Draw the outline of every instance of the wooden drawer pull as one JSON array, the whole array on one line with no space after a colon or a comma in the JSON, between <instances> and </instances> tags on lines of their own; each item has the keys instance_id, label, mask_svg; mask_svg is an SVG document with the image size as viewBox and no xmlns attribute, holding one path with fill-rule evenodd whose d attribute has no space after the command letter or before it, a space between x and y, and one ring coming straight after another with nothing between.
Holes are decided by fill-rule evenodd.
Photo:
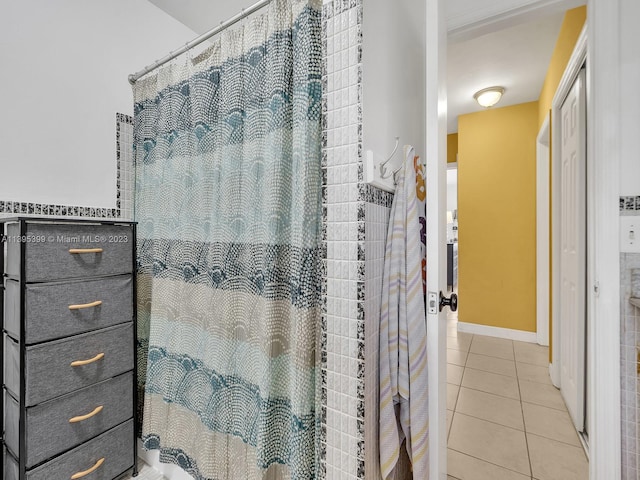
<instances>
[{"instance_id":1,"label":"wooden drawer pull","mask_svg":"<svg viewBox=\"0 0 640 480\"><path fill-rule=\"evenodd\" d=\"M102 253L104 249L100 248L83 248L85 249L71 248L73 249L69 249L69 253L72 254L76 254L95 253Z\"/></svg>"},{"instance_id":2,"label":"wooden drawer pull","mask_svg":"<svg viewBox=\"0 0 640 480\"><path fill-rule=\"evenodd\" d=\"M96 407L93 411L85 415L73 417L69 419L69 423L75 423L83 421L88 419L96 415L102 411L103 409L103 405Z\"/></svg>"},{"instance_id":3,"label":"wooden drawer pull","mask_svg":"<svg viewBox=\"0 0 640 480\"><path fill-rule=\"evenodd\" d=\"M103 353L99 353L94 357L90 359L84 360L79 360L72 362L71 362L70 366L74 367L87 365L93 363L102 359L106 355Z\"/></svg>"},{"instance_id":4,"label":"wooden drawer pull","mask_svg":"<svg viewBox=\"0 0 640 480\"><path fill-rule=\"evenodd\" d=\"M76 473L71 476L71 480L75 480L83 477L90 474L96 470L104 463L105 459L104 457L98 460L94 466L93 466L87 470L79 472Z\"/></svg>"},{"instance_id":5,"label":"wooden drawer pull","mask_svg":"<svg viewBox=\"0 0 640 480\"><path fill-rule=\"evenodd\" d=\"M99 300L89 303L85 304L81 304L69 305L69 310L77 310L94 307L101 305L103 302Z\"/></svg>"}]
</instances>

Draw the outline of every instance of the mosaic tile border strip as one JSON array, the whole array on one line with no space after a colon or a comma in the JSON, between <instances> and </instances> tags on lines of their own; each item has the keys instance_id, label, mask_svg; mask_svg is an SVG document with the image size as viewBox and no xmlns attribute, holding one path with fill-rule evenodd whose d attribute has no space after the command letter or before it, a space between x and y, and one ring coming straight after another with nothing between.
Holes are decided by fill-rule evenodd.
<instances>
[{"instance_id":1,"label":"mosaic tile border strip","mask_svg":"<svg viewBox=\"0 0 640 480\"><path fill-rule=\"evenodd\" d=\"M327 295L328 285L327 246L328 242L327 229L328 216L327 201L328 196L327 179L327 136L326 132L328 111L326 98L324 94L327 90L328 83L327 66L327 20L333 16L333 3L322 5L321 20L322 67L322 75L321 79L322 89L321 121L322 137L321 168L322 176L321 183L322 220L321 235L321 276L322 280L321 291L322 302L321 309L321 329L319 345L320 351L320 397L319 401L320 419L320 436L318 444L317 461L318 461L317 472L318 479L322 480L326 479L327 441L327 414L328 402L327 369L328 362L327 347L328 316Z\"/></svg>"},{"instance_id":2,"label":"mosaic tile border strip","mask_svg":"<svg viewBox=\"0 0 640 480\"><path fill-rule=\"evenodd\" d=\"M393 202L394 194L383 190L376 187L370 184L364 183L359 184L360 189L359 194L360 200L364 202L386 207L390 208Z\"/></svg>"},{"instance_id":3,"label":"mosaic tile border strip","mask_svg":"<svg viewBox=\"0 0 640 480\"><path fill-rule=\"evenodd\" d=\"M323 19L326 20L331 19L335 15L342 13L353 8L357 7L361 8L362 0L335 0L323 4L322 13ZM327 32L326 31L326 25L323 24L323 31ZM357 23L361 26L361 20Z\"/></svg>"},{"instance_id":4,"label":"mosaic tile border strip","mask_svg":"<svg viewBox=\"0 0 640 480\"><path fill-rule=\"evenodd\" d=\"M116 113L116 122L119 123L124 123L128 124L133 125L133 120L134 120L133 116L132 116L125 114L120 113Z\"/></svg>"},{"instance_id":5,"label":"mosaic tile border strip","mask_svg":"<svg viewBox=\"0 0 640 480\"><path fill-rule=\"evenodd\" d=\"M120 135L121 123L133 124L133 117L120 113L116 113L116 151L117 173L116 208L102 208L61 205L26 202L0 201L0 214L15 215L33 215L42 216L95 218L116 219L121 218L120 200L121 196L120 179Z\"/></svg>"},{"instance_id":6,"label":"mosaic tile border strip","mask_svg":"<svg viewBox=\"0 0 640 480\"><path fill-rule=\"evenodd\" d=\"M625 215L636 214L640 215L640 195L636 196L621 196L619 205L621 214Z\"/></svg>"},{"instance_id":7,"label":"mosaic tile border strip","mask_svg":"<svg viewBox=\"0 0 640 480\"><path fill-rule=\"evenodd\" d=\"M321 193L322 215L321 240L321 296L322 300L321 309L321 331L319 336L320 360L320 398L315 401L319 402L320 420L320 436L317 448L317 476L319 480L326 480L327 438L327 407L328 403L327 382L327 367L328 363L327 352L327 292L328 286L327 269L327 223L328 219L327 198L328 194L327 181L327 137L326 133L327 119L327 102L324 94L327 90L328 79L327 74L327 21L333 14L333 3L322 5L321 20L321 33L322 63L321 86L323 93L321 107L321 128L322 132L321 149Z\"/></svg>"},{"instance_id":8,"label":"mosaic tile border strip","mask_svg":"<svg viewBox=\"0 0 640 480\"><path fill-rule=\"evenodd\" d=\"M0 214L17 215L24 215L76 217L109 218L119 218L119 213L117 209L99 208L59 205L24 202L0 201Z\"/></svg>"},{"instance_id":9,"label":"mosaic tile border strip","mask_svg":"<svg viewBox=\"0 0 640 480\"><path fill-rule=\"evenodd\" d=\"M366 256L365 241L366 237L365 204L368 198L376 198L375 192L371 192L372 186L364 183L363 139L363 120L362 113L363 95L362 72L362 27L363 11L362 0L355 0L353 8L357 8L357 61L358 65L357 78L357 132L358 138L357 155L358 161L357 165L358 177L357 229L357 277L356 288L357 294L356 298L357 304L357 373L356 396L357 426L357 479L365 479L365 376L365 272ZM367 195L367 193L374 193L374 195Z\"/></svg>"},{"instance_id":10,"label":"mosaic tile border strip","mask_svg":"<svg viewBox=\"0 0 640 480\"><path fill-rule=\"evenodd\" d=\"M357 478L365 479L365 378L366 374L365 367L365 307L366 297L365 290L366 268L366 249L365 245L366 233L366 207L362 197L363 178L359 176L359 197L357 207L358 232L357 247L357 281L356 285L357 297L357 364L358 368L357 375L357 431L358 435L357 452ZM359 171L362 164L362 156L359 154ZM359 139L359 145L363 144L361 133Z\"/></svg>"}]
</instances>

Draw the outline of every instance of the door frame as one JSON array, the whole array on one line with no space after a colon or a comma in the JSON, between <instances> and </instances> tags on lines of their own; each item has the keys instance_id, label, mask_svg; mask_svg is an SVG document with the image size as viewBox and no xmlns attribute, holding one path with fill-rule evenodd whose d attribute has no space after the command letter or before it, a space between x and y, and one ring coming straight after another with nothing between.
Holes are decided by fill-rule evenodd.
<instances>
[{"instance_id":1,"label":"door frame","mask_svg":"<svg viewBox=\"0 0 640 480\"><path fill-rule=\"evenodd\" d=\"M587 294L588 330L587 380L589 440L590 479L621 479L620 350L620 308L619 213L621 141L621 97L620 88L621 68L619 31L621 9L620 0L587 0L588 15L587 64L587 182L588 238L593 239L588 248ZM426 30L427 70L427 109L433 108L441 116L443 99L446 120L446 83L443 89L437 78L434 86L434 73L429 71L429 65L434 65L433 52L446 50L447 39L443 0L426 0L427 8ZM446 479L446 437L440 411L444 408L445 396L441 388L436 388L439 406L435 411L430 403L429 414L436 422L430 435L431 447L431 465L436 479ZM436 126L427 124L427 138L438 138L436 142L427 141L427 165L430 155L446 154L446 126L443 135ZM439 332L439 336L429 339L429 348L434 344L446 345L445 331ZM444 365L430 366L428 371L437 370L437 380L447 379ZM429 17L435 14L437 27L434 31ZM446 62L446 58L435 60L440 63ZM447 362L439 355L438 361ZM443 350L436 345L436 351Z\"/></svg>"},{"instance_id":2,"label":"door frame","mask_svg":"<svg viewBox=\"0 0 640 480\"><path fill-rule=\"evenodd\" d=\"M620 112L621 99L619 82L621 72L619 27L620 23L620 0L588 0L587 20L553 100L552 117L559 118L559 109L581 67L586 62L587 124L587 274L586 308L587 320L587 358L586 395L587 401L586 422L589 426L589 442L588 449L590 478L619 480L621 476L621 448L620 321L619 200L621 151L620 144L621 117ZM558 259L560 253L558 214L559 185L553 179L559 179L559 147L557 125L552 125L552 155L552 259ZM553 384L559 386L560 331L558 303L552 301L553 363L549 366ZM559 262L552 261L553 298L558 298L559 284Z\"/></svg>"},{"instance_id":3,"label":"door frame","mask_svg":"<svg viewBox=\"0 0 640 480\"><path fill-rule=\"evenodd\" d=\"M550 142L551 135L550 128L550 116L548 112L537 137L536 157L537 156L536 235L537 239L536 244L536 285L537 291L536 298L537 344L545 346L549 346L549 331L550 323L549 319L550 303L550 218Z\"/></svg>"},{"instance_id":4,"label":"door frame","mask_svg":"<svg viewBox=\"0 0 640 480\"><path fill-rule=\"evenodd\" d=\"M620 276L619 213L621 145L621 93L620 82L622 77L620 25L621 11L620 0L588 0L587 109L587 192L592 192L587 198L587 230L592 241L587 249L588 263L592 266L587 272L588 351L587 360L587 420L589 427L590 479L621 479L621 441L620 326Z\"/></svg>"},{"instance_id":5,"label":"door frame","mask_svg":"<svg viewBox=\"0 0 640 480\"><path fill-rule=\"evenodd\" d=\"M434 293L435 299L428 298L428 308L432 301L436 303L440 291L446 291L446 211L447 129L447 87L446 83L447 33L445 14L445 0L426 0L425 34L426 38L425 90L426 108L426 188L427 192L426 211L426 228L431 234L427 235L427 283L430 297ZM429 464L432 477L437 480L447 480L446 385L447 380L446 335L446 314L435 305L435 313L429 313L430 308L426 309L429 389Z\"/></svg>"}]
</instances>

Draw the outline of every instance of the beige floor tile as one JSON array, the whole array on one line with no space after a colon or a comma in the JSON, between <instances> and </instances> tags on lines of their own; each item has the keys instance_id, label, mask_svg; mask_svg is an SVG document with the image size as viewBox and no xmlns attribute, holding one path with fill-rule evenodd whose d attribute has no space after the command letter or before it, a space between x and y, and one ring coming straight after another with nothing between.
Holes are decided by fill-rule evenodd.
<instances>
[{"instance_id":1,"label":"beige floor tile","mask_svg":"<svg viewBox=\"0 0 640 480\"><path fill-rule=\"evenodd\" d=\"M589 480L588 463L582 447L576 447L552 440L527 433L527 437L533 473L533 477L538 480Z\"/></svg>"},{"instance_id":2,"label":"beige floor tile","mask_svg":"<svg viewBox=\"0 0 640 480\"><path fill-rule=\"evenodd\" d=\"M500 358L510 360L514 360L513 340L512 340L476 335L473 339L471 346L470 352L478 354Z\"/></svg>"},{"instance_id":3,"label":"beige floor tile","mask_svg":"<svg viewBox=\"0 0 640 480\"><path fill-rule=\"evenodd\" d=\"M467 356L467 352L448 348L447 351L447 363L453 364L461 366L465 366Z\"/></svg>"},{"instance_id":4,"label":"beige floor tile","mask_svg":"<svg viewBox=\"0 0 640 480\"><path fill-rule=\"evenodd\" d=\"M447 364L447 382L456 385L460 385L464 369L464 368L457 365Z\"/></svg>"},{"instance_id":5,"label":"beige floor tile","mask_svg":"<svg viewBox=\"0 0 640 480\"><path fill-rule=\"evenodd\" d=\"M531 343L514 341L515 358L517 362L532 364L547 367L549 366L549 348L541 346L537 344Z\"/></svg>"},{"instance_id":6,"label":"beige floor tile","mask_svg":"<svg viewBox=\"0 0 640 480\"><path fill-rule=\"evenodd\" d=\"M465 369L462 381L462 386L473 389L513 399L520 400L517 378L510 376L496 374L470 368Z\"/></svg>"},{"instance_id":7,"label":"beige floor tile","mask_svg":"<svg viewBox=\"0 0 640 480\"><path fill-rule=\"evenodd\" d=\"M551 380L549 375L549 371L548 366L544 367L530 364L516 362L517 373L519 379L543 384L552 385Z\"/></svg>"},{"instance_id":8,"label":"beige floor tile","mask_svg":"<svg viewBox=\"0 0 640 480\"><path fill-rule=\"evenodd\" d=\"M458 332L457 335L457 337L464 340L469 340L467 341L471 342L474 336L473 334L465 332Z\"/></svg>"},{"instance_id":9,"label":"beige floor tile","mask_svg":"<svg viewBox=\"0 0 640 480\"><path fill-rule=\"evenodd\" d=\"M516 373L515 362L513 361L488 356L469 353L466 366L468 368L472 368L498 374L515 377Z\"/></svg>"},{"instance_id":10,"label":"beige floor tile","mask_svg":"<svg viewBox=\"0 0 640 480\"><path fill-rule=\"evenodd\" d=\"M470 348L471 344L471 339L458 337L459 336L447 336L447 349L458 350L464 352L468 352Z\"/></svg>"},{"instance_id":11,"label":"beige floor tile","mask_svg":"<svg viewBox=\"0 0 640 480\"><path fill-rule=\"evenodd\" d=\"M448 471L453 477L462 480L526 480L531 477L525 476L507 469L491 464L456 451L449 449L447 461Z\"/></svg>"},{"instance_id":12,"label":"beige floor tile","mask_svg":"<svg viewBox=\"0 0 640 480\"><path fill-rule=\"evenodd\" d=\"M520 401L462 387L460 390L456 407L457 412L520 430L524 430L522 410Z\"/></svg>"},{"instance_id":13,"label":"beige floor tile","mask_svg":"<svg viewBox=\"0 0 640 480\"><path fill-rule=\"evenodd\" d=\"M452 424L449 440L449 448L485 461L526 475L530 475L529 461L524 432L469 416L456 412Z\"/></svg>"},{"instance_id":14,"label":"beige floor tile","mask_svg":"<svg viewBox=\"0 0 640 480\"><path fill-rule=\"evenodd\" d=\"M452 410L456 410L456 404L460 387L459 385L448 383L447 386L447 409Z\"/></svg>"},{"instance_id":15,"label":"beige floor tile","mask_svg":"<svg viewBox=\"0 0 640 480\"><path fill-rule=\"evenodd\" d=\"M527 433L533 434L577 446L581 445L575 429L568 413L558 410L538 405L522 403L526 429Z\"/></svg>"},{"instance_id":16,"label":"beige floor tile","mask_svg":"<svg viewBox=\"0 0 640 480\"><path fill-rule=\"evenodd\" d=\"M448 438L450 431L451 426L454 414L455 413L451 410L447 410L446 416L447 422L447 438Z\"/></svg>"},{"instance_id":17,"label":"beige floor tile","mask_svg":"<svg viewBox=\"0 0 640 480\"><path fill-rule=\"evenodd\" d=\"M454 323L447 323L447 336L452 337L459 338L465 341L471 341L474 335L466 332L461 332L457 330L457 322Z\"/></svg>"},{"instance_id":18,"label":"beige floor tile","mask_svg":"<svg viewBox=\"0 0 640 480\"><path fill-rule=\"evenodd\" d=\"M552 385L547 385L523 380L519 380L520 392L522 397L522 401L525 402L544 406L564 411L567 411L566 406L559 390ZM463 378L463 386L464 384L464 376Z\"/></svg>"}]
</instances>

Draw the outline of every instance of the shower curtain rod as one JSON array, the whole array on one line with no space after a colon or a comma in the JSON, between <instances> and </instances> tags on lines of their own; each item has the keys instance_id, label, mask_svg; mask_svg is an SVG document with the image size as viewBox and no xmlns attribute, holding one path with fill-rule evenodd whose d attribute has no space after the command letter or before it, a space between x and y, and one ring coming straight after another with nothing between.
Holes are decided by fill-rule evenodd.
<instances>
[{"instance_id":1,"label":"shower curtain rod","mask_svg":"<svg viewBox=\"0 0 640 480\"><path fill-rule=\"evenodd\" d=\"M164 57L147 66L143 69L135 73L128 76L129 83L133 85L139 78L156 69L180 55L210 38L220 32L231 26L269 4L272 0L260 0L234 16L208 31L193 40L188 42L180 48L168 54Z\"/></svg>"}]
</instances>

